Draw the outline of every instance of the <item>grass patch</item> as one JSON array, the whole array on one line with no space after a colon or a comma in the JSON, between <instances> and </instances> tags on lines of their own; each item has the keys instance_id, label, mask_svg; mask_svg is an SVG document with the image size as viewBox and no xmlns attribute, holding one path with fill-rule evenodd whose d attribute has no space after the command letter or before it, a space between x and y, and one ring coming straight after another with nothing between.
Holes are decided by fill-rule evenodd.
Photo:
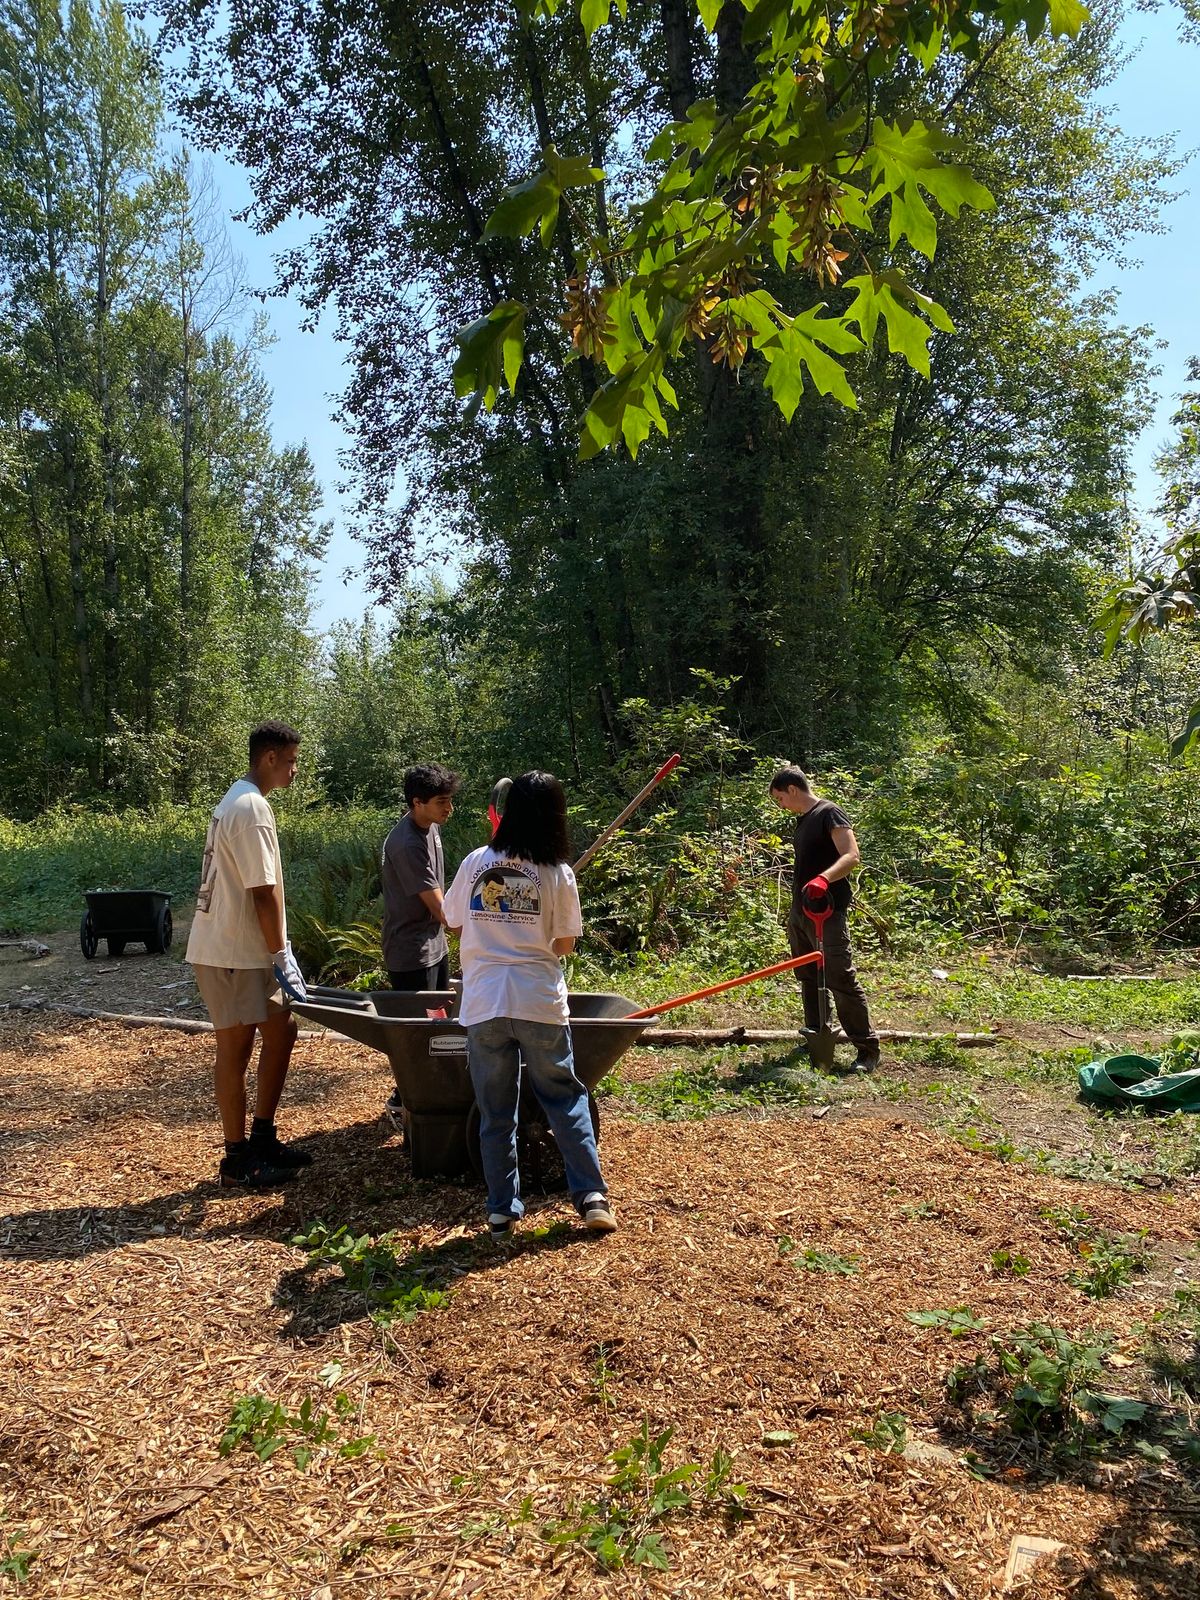
<instances>
[{"instance_id":1,"label":"grass patch","mask_svg":"<svg viewBox=\"0 0 1200 1600\"><path fill-rule=\"evenodd\" d=\"M0 817L0 918L5 932L47 932L74 926L82 913L84 892L98 888L158 888L186 901L196 894L204 839L212 807L160 805L152 810L105 813L82 807L53 809L30 823L16 823ZM312 811L289 806L286 801L278 804L277 818L288 889L289 911L301 912L311 899L316 910L324 898L322 871L366 850L374 857L394 817L389 813L361 807Z\"/></svg>"},{"instance_id":2,"label":"grass patch","mask_svg":"<svg viewBox=\"0 0 1200 1600\"><path fill-rule=\"evenodd\" d=\"M809 1068L801 1053L767 1056L742 1049L729 1049L692 1059L650 1080L615 1085L615 1094L643 1115L669 1121L692 1120L749 1110L763 1111L829 1103L834 1080Z\"/></svg>"}]
</instances>

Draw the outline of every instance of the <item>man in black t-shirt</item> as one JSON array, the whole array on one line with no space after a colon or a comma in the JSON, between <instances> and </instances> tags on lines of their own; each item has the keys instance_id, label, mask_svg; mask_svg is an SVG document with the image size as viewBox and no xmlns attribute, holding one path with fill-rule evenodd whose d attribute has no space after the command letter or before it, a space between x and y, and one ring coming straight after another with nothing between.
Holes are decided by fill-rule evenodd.
<instances>
[{"instance_id":1,"label":"man in black t-shirt","mask_svg":"<svg viewBox=\"0 0 1200 1600\"><path fill-rule=\"evenodd\" d=\"M794 957L817 949L814 926L803 911L802 896L807 887L815 897L828 892L834 909L823 927L824 980L833 998L842 1028L857 1050L855 1070L871 1072L879 1061L879 1041L869 1017L867 1001L854 967L846 916L852 896L849 875L862 859L850 820L838 806L814 794L805 772L791 764L775 774L768 788L772 801L795 817L793 897L787 927L790 949ZM818 980L808 967L798 970L807 1029L821 1028Z\"/></svg>"}]
</instances>

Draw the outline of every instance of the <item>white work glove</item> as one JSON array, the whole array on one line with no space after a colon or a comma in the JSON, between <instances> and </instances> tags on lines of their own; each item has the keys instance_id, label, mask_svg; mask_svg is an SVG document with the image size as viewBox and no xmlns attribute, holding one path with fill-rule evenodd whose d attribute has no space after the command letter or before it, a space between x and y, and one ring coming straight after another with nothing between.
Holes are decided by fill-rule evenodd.
<instances>
[{"instance_id":1,"label":"white work glove","mask_svg":"<svg viewBox=\"0 0 1200 1600\"><path fill-rule=\"evenodd\" d=\"M274 975L285 995L294 1001L307 1001L308 997L305 980L294 955L289 941L281 951L275 953L272 957Z\"/></svg>"}]
</instances>

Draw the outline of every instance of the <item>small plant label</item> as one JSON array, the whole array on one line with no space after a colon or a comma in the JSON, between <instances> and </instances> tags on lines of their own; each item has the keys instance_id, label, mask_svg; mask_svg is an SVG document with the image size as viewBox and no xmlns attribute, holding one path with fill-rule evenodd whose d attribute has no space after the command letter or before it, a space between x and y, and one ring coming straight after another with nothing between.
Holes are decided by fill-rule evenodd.
<instances>
[{"instance_id":1,"label":"small plant label","mask_svg":"<svg viewBox=\"0 0 1200 1600\"><path fill-rule=\"evenodd\" d=\"M1012 1538L1004 1576L1004 1591L1011 1589L1018 1580L1027 1576L1041 1555L1057 1553L1065 1547L1060 1541L1032 1535L1019 1534Z\"/></svg>"}]
</instances>

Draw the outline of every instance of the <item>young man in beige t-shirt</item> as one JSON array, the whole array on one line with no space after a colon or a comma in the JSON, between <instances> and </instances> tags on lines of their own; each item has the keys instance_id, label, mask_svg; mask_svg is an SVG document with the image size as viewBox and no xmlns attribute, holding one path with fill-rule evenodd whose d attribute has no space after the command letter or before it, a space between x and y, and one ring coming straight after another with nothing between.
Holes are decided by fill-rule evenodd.
<instances>
[{"instance_id":1,"label":"young man in beige t-shirt","mask_svg":"<svg viewBox=\"0 0 1200 1600\"><path fill-rule=\"evenodd\" d=\"M216 1032L215 1092L225 1139L225 1154L220 1164L221 1187L270 1188L294 1179L298 1169L311 1164L311 1156L279 1141L274 1123L298 1030L282 990L296 998L306 998L304 983L287 938L283 877L274 814L265 796L292 783L296 771L300 734L286 723L261 723L249 736L249 772L231 786L214 811L205 843L200 889L186 953ZM256 1077L256 1108L249 1139L246 1135L246 1077L257 1029L262 1039Z\"/></svg>"}]
</instances>

